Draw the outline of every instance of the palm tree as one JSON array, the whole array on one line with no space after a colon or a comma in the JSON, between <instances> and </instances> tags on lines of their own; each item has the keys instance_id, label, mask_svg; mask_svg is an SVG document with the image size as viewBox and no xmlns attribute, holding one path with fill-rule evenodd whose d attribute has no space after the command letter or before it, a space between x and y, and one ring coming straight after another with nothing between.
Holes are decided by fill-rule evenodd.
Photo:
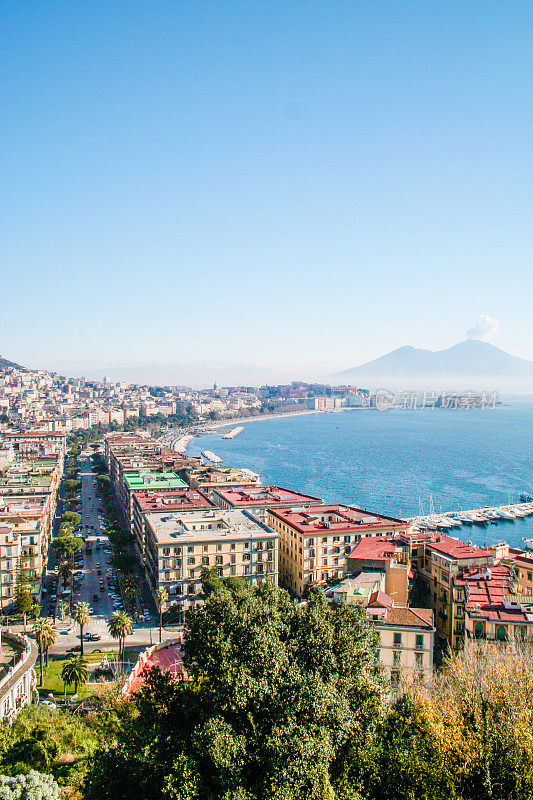
<instances>
[{"instance_id":1,"label":"palm tree","mask_svg":"<svg viewBox=\"0 0 533 800\"><path fill-rule=\"evenodd\" d=\"M65 615L68 611L69 609L69 605L64 601L60 601L57 607L60 614L61 620L62 621L64 621Z\"/></svg>"},{"instance_id":2,"label":"palm tree","mask_svg":"<svg viewBox=\"0 0 533 800\"><path fill-rule=\"evenodd\" d=\"M88 681L90 674L90 669L87 661L82 655L72 657L65 662L61 671L61 676L64 683L69 685L74 684L75 690L75 694L77 694L78 688L79 685L83 685Z\"/></svg>"},{"instance_id":3,"label":"palm tree","mask_svg":"<svg viewBox=\"0 0 533 800\"><path fill-rule=\"evenodd\" d=\"M72 576L73 572L71 564L67 561L64 561L59 564L58 569L58 575L63 581L63 588L66 589L69 580Z\"/></svg>"},{"instance_id":4,"label":"palm tree","mask_svg":"<svg viewBox=\"0 0 533 800\"><path fill-rule=\"evenodd\" d=\"M126 636L131 634L133 629L133 623L131 618L124 611L115 611L107 623L107 625L110 635L118 640L119 644L119 660L121 663L124 659L124 645Z\"/></svg>"},{"instance_id":5,"label":"palm tree","mask_svg":"<svg viewBox=\"0 0 533 800\"><path fill-rule=\"evenodd\" d=\"M164 606L168 600L168 594L164 588L159 588L156 593L157 599L157 603L159 614L159 644L162 640L162 615Z\"/></svg>"},{"instance_id":6,"label":"palm tree","mask_svg":"<svg viewBox=\"0 0 533 800\"><path fill-rule=\"evenodd\" d=\"M136 599L139 592L140 584L138 577L133 574L128 574L123 581L123 588L124 595L130 604L135 617L136 605Z\"/></svg>"},{"instance_id":7,"label":"palm tree","mask_svg":"<svg viewBox=\"0 0 533 800\"><path fill-rule=\"evenodd\" d=\"M48 653L50 648L54 646L57 640L58 636L58 632L49 621L49 625L47 626L43 640L44 653L45 657L45 663L46 669L48 666Z\"/></svg>"},{"instance_id":8,"label":"palm tree","mask_svg":"<svg viewBox=\"0 0 533 800\"><path fill-rule=\"evenodd\" d=\"M32 630L32 632L35 637L39 652L40 674L40 681L39 685L42 687L44 683L44 673L43 654L47 637L48 630L51 626L49 620L42 618L37 618L34 623Z\"/></svg>"},{"instance_id":9,"label":"palm tree","mask_svg":"<svg viewBox=\"0 0 533 800\"><path fill-rule=\"evenodd\" d=\"M78 602L74 607L72 615L73 619L77 622L80 628L81 654L83 657L84 651L83 629L89 620L91 614L91 610L89 606L86 602Z\"/></svg>"}]
</instances>

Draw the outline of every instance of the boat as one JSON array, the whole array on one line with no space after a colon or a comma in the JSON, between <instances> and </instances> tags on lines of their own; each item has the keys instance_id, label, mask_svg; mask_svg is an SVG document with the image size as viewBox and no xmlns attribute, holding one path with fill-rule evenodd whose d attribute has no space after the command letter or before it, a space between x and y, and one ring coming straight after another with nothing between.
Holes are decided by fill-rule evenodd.
<instances>
[{"instance_id":1,"label":"boat","mask_svg":"<svg viewBox=\"0 0 533 800\"><path fill-rule=\"evenodd\" d=\"M525 492L520 494L520 499L521 501L526 503L531 502L533 502L533 496L530 494Z\"/></svg>"},{"instance_id":2,"label":"boat","mask_svg":"<svg viewBox=\"0 0 533 800\"><path fill-rule=\"evenodd\" d=\"M481 513L475 513L473 514L472 515L472 520L473 524L478 525L486 525L488 522L488 517Z\"/></svg>"},{"instance_id":3,"label":"boat","mask_svg":"<svg viewBox=\"0 0 533 800\"><path fill-rule=\"evenodd\" d=\"M503 509L499 509L499 513L501 518L506 520L513 521L515 520L515 514L509 509L501 508Z\"/></svg>"},{"instance_id":4,"label":"boat","mask_svg":"<svg viewBox=\"0 0 533 800\"><path fill-rule=\"evenodd\" d=\"M523 540L522 540L526 546L527 549L531 551L533 551L533 539L523 538Z\"/></svg>"}]
</instances>

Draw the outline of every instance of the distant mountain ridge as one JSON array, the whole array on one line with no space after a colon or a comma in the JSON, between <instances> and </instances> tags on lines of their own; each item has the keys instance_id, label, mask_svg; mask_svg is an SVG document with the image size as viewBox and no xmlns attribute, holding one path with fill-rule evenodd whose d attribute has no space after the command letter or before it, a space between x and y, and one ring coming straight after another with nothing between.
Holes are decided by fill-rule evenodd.
<instances>
[{"instance_id":1,"label":"distant mountain ridge","mask_svg":"<svg viewBox=\"0 0 533 800\"><path fill-rule=\"evenodd\" d=\"M487 342L472 339L463 341L439 352L407 346L401 347L385 355L357 367L350 368L330 377L331 380L340 383L356 383L381 381L394 379L403 382L444 380L448 378L461 379L473 379L478 378L498 380L508 378L514 383L517 379L529 381L533 384L533 362L514 356Z\"/></svg>"}]
</instances>

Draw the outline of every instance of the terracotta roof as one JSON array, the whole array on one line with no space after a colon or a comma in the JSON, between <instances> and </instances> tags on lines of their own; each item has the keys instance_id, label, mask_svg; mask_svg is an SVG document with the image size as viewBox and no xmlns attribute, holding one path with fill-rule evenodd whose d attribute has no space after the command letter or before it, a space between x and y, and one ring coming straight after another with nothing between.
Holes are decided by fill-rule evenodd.
<instances>
[{"instance_id":1,"label":"terracotta roof","mask_svg":"<svg viewBox=\"0 0 533 800\"><path fill-rule=\"evenodd\" d=\"M405 529L410 524L405 521L365 510L341 505L321 505L309 507L303 510L289 509L272 509L271 513L280 520L305 534L315 535L321 531L328 530L333 533L349 533L373 530L377 531L394 528ZM322 518L330 516L336 517L332 521Z\"/></svg>"},{"instance_id":2,"label":"terracotta roof","mask_svg":"<svg viewBox=\"0 0 533 800\"><path fill-rule=\"evenodd\" d=\"M255 485L216 489L215 493L219 495L226 501L237 508L244 506L248 507L259 506L274 506L283 504L296 506L303 503L312 504L316 504L321 503L321 499L316 497L307 495L288 489L276 486L268 486L266 487Z\"/></svg>"},{"instance_id":3,"label":"terracotta roof","mask_svg":"<svg viewBox=\"0 0 533 800\"><path fill-rule=\"evenodd\" d=\"M394 607L387 610L386 617L386 624L409 627L433 628L434 624L433 617L433 611L430 609L404 607Z\"/></svg>"},{"instance_id":4,"label":"terracotta roof","mask_svg":"<svg viewBox=\"0 0 533 800\"><path fill-rule=\"evenodd\" d=\"M456 560L489 557L493 555L490 549L486 548L479 548L470 544L465 543L459 540L444 534L436 534L429 544L430 548L451 558Z\"/></svg>"},{"instance_id":5,"label":"terracotta roof","mask_svg":"<svg viewBox=\"0 0 533 800\"><path fill-rule=\"evenodd\" d=\"M406 551L406 546L404 542L392 537L380 536L362 538L354 547L347 557L348 559L371 560L385 562L393 558L399 550Z\"/></svg>"},{"instance_id":6,"label":"terracotta roof","mask_svg":"<svg viewBox=\"0 0 533 800\"><path fill-rule=\"evenodd\" d=\"M368 602L367 607L373 607L392 608L393 604L393 600L389 595L384 592L377 590L371 594Z\"/></svg>"},{"instance_id":7,"label":"terracotta roof","mask_svg":"<svg viewBox=\"0 0 533 800\"><path fill-rule=\"evenodd\" d=\"M141 512L167 512L177 510L191 510L212 508L216 505L205 494L197 490L189 490L159 491L155 490L141 491L134 491L132 495L140 508Z\"/></svg>"}]
</instances>

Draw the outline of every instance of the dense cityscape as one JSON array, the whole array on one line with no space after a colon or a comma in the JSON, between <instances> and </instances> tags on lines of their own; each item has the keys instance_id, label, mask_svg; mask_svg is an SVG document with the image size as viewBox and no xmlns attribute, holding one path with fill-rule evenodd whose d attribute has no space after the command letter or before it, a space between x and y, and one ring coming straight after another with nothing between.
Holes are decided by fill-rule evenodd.
<instances>
[{"instance_id":1,"label":"dense cityscape","mask_svg":"<svg viewBox=\"0 0 533 800\"><path fill-rule=\"evenodd\" d=\"M86 726L119 704L146 702L158 669L170 686L192 681L200 654L188 654L193 628L224 596L239 604L258 603L269 585L301 615L318 613L332 625L345 608L352 612L349 625L365 625L379 694L387 704L400 702L407 691L432 697L444 675L454 672L476 642L476 669L486 669L495 659L488 648L533 643L533 555L502 543L480 548L442 530L448 517L398 519L378 509L361 509L303 493L294 487L264 486L260 475L243 466L223 464L213 453L195 457L185 452L191 437L212 430L214 420L238 420L254 414L302 413L374 408L372 391L351 387L293 386L268 388L258 389L167 390L64 378L7 364L0 379L0 401L3 411L0 438L0 559L3 629L3 676L0 680L0 718L13 729L35 703L49 714L77 715ZM103 790L93 769L84 777L86 797ZM519 508L533 514L530 497ZM220 428L231 436L243 429Z\"/></svg>"}]
</instances>

